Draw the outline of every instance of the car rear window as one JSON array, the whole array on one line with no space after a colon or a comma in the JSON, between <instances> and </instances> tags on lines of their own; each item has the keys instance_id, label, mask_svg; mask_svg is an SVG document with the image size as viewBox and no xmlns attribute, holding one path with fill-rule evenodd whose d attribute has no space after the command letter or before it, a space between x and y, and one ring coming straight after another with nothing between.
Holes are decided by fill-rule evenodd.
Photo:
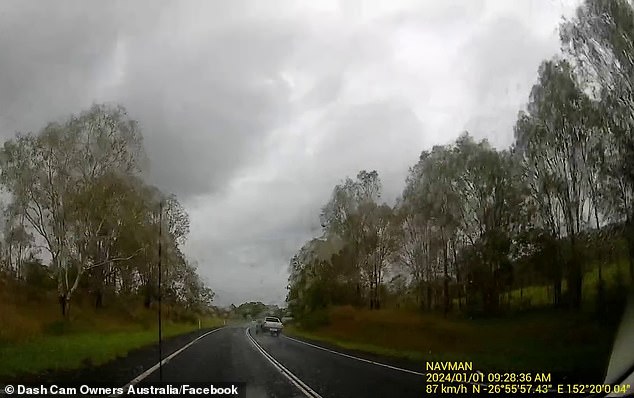
<instances>
[{"instance_id":1,"label":"car rear window","mask_svg":"<svg viewBox=\"0 0 634 398\"><path fill-rule=\"evenodd\" d=\"M270 322L280 322L278 318L271 317L267 317L266 319L265 317L265 321Z\"/></svg>"}]
</instances>

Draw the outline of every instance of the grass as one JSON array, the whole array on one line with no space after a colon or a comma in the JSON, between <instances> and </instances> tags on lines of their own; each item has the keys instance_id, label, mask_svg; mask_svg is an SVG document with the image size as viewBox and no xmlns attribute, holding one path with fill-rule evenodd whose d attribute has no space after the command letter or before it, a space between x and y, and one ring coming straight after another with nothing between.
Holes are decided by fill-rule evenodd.
<instances>
[{"instance_id":1,"label":"grass","mask_svg":"<svg viewBox=\"0 0 634 398\"><path fill-rule=\"evenodd\" d=\"M332 308L326 313L322 312L313 314L300 325L290 326L286 329L289 334L329 343L343 348L368 352L380 355L405 358L416 361L471 361L481 370L516 371L527 370L544 372L575 377L585 381L589 377L596 381L601 381L608 359L617 324L612 316L599 321L595 316L598 279L598 267L592 267L583 277L583 309L579 312L550 309L552 301L550 286L530 286L510 292L510 309L533 308L529 311L519 312L505 317L471 320L456 316L445 318L436 314L424 314L415 311L399 310L368 311L345 307ZM606 289L613 292L623 290L629 283L627 264L622 261L603 266L603 278ZM565 291L566 285L564 280L562 287Z\"/></svg>"},{"instance_id":2,"label":"grass","mask_svg":"<svg viewBox=\"0 0 634 398\"><path fill-rule=\"evenodd\" d=\"M423 353L414 351L402 350L393 349L376 345L346 340L342 340L322 333L306 331L296 326L289 326L284 329L285 334L293 336L302 337L307 339L325 342L342 348L392 357L398 357L413 360L424 360L427 358Z\"/></svg>"},{"instance_id":3,"label":"grass","mask_svg":"<svg viewBox=\"0 0 634 398\"><path fill-rule=\"evenodd\" d=\"M157 330L140 330L133 332L89 332L55 336L42 336L25 343L12 345L7 345L0 347L0 377L37 373L46 370L76 369L88 364L95 365L102 364L125 354L133 349L145 346L157 342ZM185 324L167 324L163 332L164 337L169 337L189 332L197 329L199 325Z\"/></svg>"},{"instance_id":4,"label":"grass","mask_svg":"<svg viewBox=\"0 0 634 398\"><path fill-rule=\"evenodd\" d=\"M516 289L510 292L511 308L518 308L523 301L523 307L544 307L552 305L552 287L546 285L542 286L529 286L522 289ZM607 288L614 288L620 285L626 287L629 283L629 276L626 261L622 261L603 266L602 274L604 283ZM583 293L583 303L586 308L593 308L596 302L597 289L598 283L598 268L594 267L584 274L582 289ZM562 280L562 289L566 291L566 281ZM508 299L505 295L504 300Z\"/></svg>"},{"instance_id":5,"label":"grass","mask_svg":"<svg viewBox=\"0 0 634 398\"><path fill-rule=\"evenodd\" d=\"M52 303L44 301L34 302L10 300L5 297L0 302L0 377L13 377L25 374L34 374L49 370L75 369L88 365L99 365L123 355L134 349L153 344L157 340L156 311L133 305L117 306L96 310L90 306L75 305L71 307L71 320L61 320L58 307ZM163 336L167 338L199 329L198 320L183 321L165 319L163 327ZM201 319L201 329L222 325L222 319L208 317Z\"/></svg>"},{"instance_id":6,"label":"grass","mask_svg":"<svg viewBox=\"0 0 634 398\"><path fill-rule=\"evenodd\" d=\"M600 380L605 369L613 340L614 328L595 321L586 314L550 310L516 315L506 318L474 320L459 318L444 318L440 315L392 310L371 311L354 309L350 307L339 307L329 310L329 323L313 330L306 330L295 326L287 328L289 334L330 343L344 348L397 357L403 357L417 361L473 361L474 367L482 370L550 372L561 375L569 375Z\"/></svg>"}]
</instances>

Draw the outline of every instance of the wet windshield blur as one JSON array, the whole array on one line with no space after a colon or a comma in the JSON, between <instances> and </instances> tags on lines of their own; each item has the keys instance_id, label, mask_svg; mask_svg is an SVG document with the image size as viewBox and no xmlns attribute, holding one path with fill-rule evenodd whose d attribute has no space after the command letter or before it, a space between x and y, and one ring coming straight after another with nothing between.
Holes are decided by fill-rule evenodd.
<instances>
[{"instance_id":1,"label":"wet windshield blur","mask_svg":"<svg viewBox=\"0 0 634 398\"><path fill-rule=\"evenodd\" d=\"M509 396L624 394L630 388L634 348L627 301L634 284L634 13L631 0L512 1L438 1L200 2L23 2L7 0L0 3L0 221L0 392L33 395L64 393L100 396L182 394L293 397L465 396L488 393Z\"/></svg>"}]
</instances>

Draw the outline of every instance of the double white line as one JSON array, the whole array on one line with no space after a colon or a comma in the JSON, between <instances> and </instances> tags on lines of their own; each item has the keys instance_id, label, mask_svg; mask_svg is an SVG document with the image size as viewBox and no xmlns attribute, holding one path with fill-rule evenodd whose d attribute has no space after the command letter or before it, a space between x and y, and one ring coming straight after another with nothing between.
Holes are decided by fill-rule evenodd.
<instances>
[{"instance_id":1,"label":"double white line","mask_svg":"<svg viewBox=\"0 0 634 398\"><path fill-rule=\"evenodd\" d=\"M312 398L322 398L318 393L313 390L285 367L281 363L275 359L263 349L259 343L250 335L249 328L246 328L245 331L247 337L258 351L283 375L294 385L307 397Z\"/></svg>"}]
</instances>

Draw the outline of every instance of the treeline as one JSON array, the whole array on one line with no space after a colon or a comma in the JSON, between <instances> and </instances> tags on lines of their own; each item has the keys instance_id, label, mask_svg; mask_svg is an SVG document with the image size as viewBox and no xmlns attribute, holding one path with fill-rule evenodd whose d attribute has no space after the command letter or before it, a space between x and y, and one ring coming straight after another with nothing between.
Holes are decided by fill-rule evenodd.
<instances>
[{"instance_id":1,"label":"treeline","mask_svg":"<svg viewBox=\"0 0 634 398\"><path fill-rule=\"evenodd\" d=\"M421 308L448 311L455 307L470 312L496 313L506 307L512 293L530 286L550 286L552 305L580 308L584 297L594 296L601 311L605 308L608 292L618 296L634 278L634 86L634 11L626 0L588 0L579 7L574 18L561 24L562 54L541 64L525 110L520 111L514 130L514 143L509 149L497 150L485 140L477 142L465 132L455 142L423 151L418 162L410 168L403 192L394 207L381 202L381 183L377 172L361 171L354 180L349 178L335 187L329 202L322 209L323 236L306 243L291 260L287 304L295 314L305 314L330 305L349 304L379 309L390 298L409 297ZM604 267L620 262L628 263L628 275L619 276L606 290ZM599 274L592 289L584 288L584 277L589 271Z\"/></svg>"},{"instance_id":2,"label":"treeline","mask_svg":"<svg viewBox=\"0 0 634 398\"><path fill-rule=\"evenodd\" d=\"M96 308L102 308L108 301L139 302L149 308L158 297L158 256L159 228L162 242L162 301L187 311L203 313L209 309L214 295L197 274L195 265L185 257L181 249L189 231L189 216L175 196L164 193L144 181L142 172L147 164L140 129L121 106L95 105L88 110L59 123L50 123L37 134L18 134L5 142L0 152L0 181L6 202L3 206L4 215L0 257L0 282L18 294L28 292L31 297L57 297L62 315L68 316L74 297L89 297Z\"/></svg>"},{"instance_id":3,"label":"treeline","mask_svg":"<svg viewBox=\"0 0 634 398\"><path fill-rule=\"evenodd\" d=\"M234 305L232 308L232 312L236 315L244 319L253 319L260 318L264 316L274 316L282 318L284 314L284 310L280 308L276 305L267 305L261 302L245 302L236 307Z\"/></svg>"}]
</instances>

